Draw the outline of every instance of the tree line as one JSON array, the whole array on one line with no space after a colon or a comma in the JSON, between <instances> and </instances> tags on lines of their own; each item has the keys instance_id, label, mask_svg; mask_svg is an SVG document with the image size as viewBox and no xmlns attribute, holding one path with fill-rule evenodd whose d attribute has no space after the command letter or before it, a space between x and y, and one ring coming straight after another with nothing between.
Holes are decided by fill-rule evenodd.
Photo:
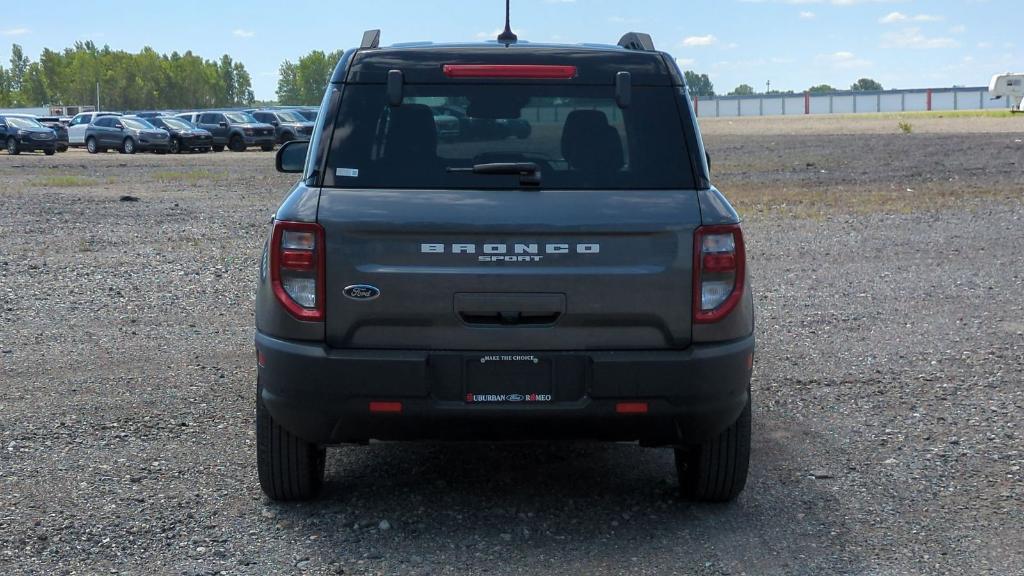
<instances>
[{"instance_id":1,"label":"tree line","mask_svg":"<svg viewBox=\"0 0 1024 576\"><path fill-rule=\"evenodd\" d=\"M716 95L713 84L707 74L698 74L692 71L684 72L687 85L691 94L700 98L711 98ZM884 87L878 82L869 78L861 78L852 84L848 90L855 91L881 91ZM752 86L747 84L741 84L725 95L732 96L746 96L759 94ZM826 84L822 84L806 89L811 94L835 92L841 90ZM768 90L760 94L770 95L795 94L792 90L783 91L775 90Z\"/></svg>"},{"instance_id":2,"label":"tree line","mask_svg":"<svg viewBox=\"0 0 1024 576\"><path fill-rule=\"evenodd\" d=\"M190 51L183 53L159 54L147 46L137 53L113 50L108 46L98 48L92 41L78 42L60 52L44 48L37 62L30 60L18 43L12 46L9 69L0 64L0 107L23 107L49 105L74 105L95 104L99 84L100 104L105 109L117 110L245 106L255 101L250 75L243 64L225 54L218 60L206 60Z\"/></svg>"},{"instance_id":3,"label":"tree line","mask_svg":"<svg viewBox=\"0 0 1024 576\"><path fill-rule=\"evenodd\" d=\"M192 52L159 54L147 46L137 53L112 50L108 45L100 48L90 41L76 43L60 52L45 48L37 61L30 60L17 43L12 46L9 69L0 64L0 107L39 106L53 104L78 105L95 103L97 82L100 89L101 107L115 110L249 106L255 102L250 76L244 65L225 54L218 60L206 60ZM315 50L292 62L286 59L280 66L276 102L292 105L317 105L322 99L325 87L341 55L341 51L326 52ZM715 88L708 75L686 70L685 77L691 94L701 98L715 97ZM869 78L861 78L851 85L850 90L859 91L883 90L881 84ZM727 95L753 95L758 93L750 84L740 84ZM836 91L832 86L822 84L808 88L809 93L824 93ZM769 90L764 94L792 94L792 91Z\"/></svg>"}]
</instances>

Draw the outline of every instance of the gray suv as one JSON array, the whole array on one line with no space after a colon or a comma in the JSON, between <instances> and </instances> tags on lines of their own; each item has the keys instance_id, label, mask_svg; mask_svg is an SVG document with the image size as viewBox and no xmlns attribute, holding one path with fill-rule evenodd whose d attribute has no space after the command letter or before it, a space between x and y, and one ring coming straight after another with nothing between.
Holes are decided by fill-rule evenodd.
<instances>
[{"instance_id":1,"label":"gray suv","mask_svg":"<svg viewBox=\"0 0 1024 576\"><path fill-rule=\"evenodd\" d=\"M277 169L300 176L274 215L260 263L255 320L257 469L262 489L275 500L312 498L323 482L325 446L374 440L576 440L626 441L673 448L682 496L700 501L728 501L738 496L746 482L751 442L751 375L754 351L754 315L740 217L712 181L698 125L682 74L671 55L655 50L648 34L629 33L616 45L432 44L382 48L370 32L360 48L344 52L329 82L311 141L289 141L277 152ZM523 138L461 132L438 138L438 109L456 106L475 122L526 122Z\"/></svg>"},{"instance_id":2,"label":"gray suv","mask_svg":"<svg viewBox=\"0 0 1024 576\"><path fill-rule=\"evenodd\" d=\"M314 123L308 120L295 110L257 110L250 113L257 121L275 126L277 142L282 143L297 139L308 140L312 134Z\"/></svg>"},{"instance_id":3,"label":"gray suv","mask_svg":"<svg viewBox=\"0 0 1024 576\"><path fill-rule=\"evenodd\" d=\"M223 151L226 145L232 151L241 152L250 147L259 147L265 151L272 151L276 142L276 130L274 126L260 122L246 112L234 111L210 111L197 113L186 113L177 115L194 123L198 128L206 130L212 134L213 147L214 151Z\"/></svg>"},{"instance_id":4,"label":"gray suv","mask_svg":"<svg viewBox=\"0 0 1024 576\"><path fill-rule=\"evenodd\" d=\"M170 145L170 138L167 131L157 128L144 119L120 116L101 116L88 125L85 134L85 144L89 153L94 154L104 152L110 149L115 149L122 153L129 154L134 154L139 151L152 151L158 153L165 153L169 151Z\"/></svg>"}]
</instances>

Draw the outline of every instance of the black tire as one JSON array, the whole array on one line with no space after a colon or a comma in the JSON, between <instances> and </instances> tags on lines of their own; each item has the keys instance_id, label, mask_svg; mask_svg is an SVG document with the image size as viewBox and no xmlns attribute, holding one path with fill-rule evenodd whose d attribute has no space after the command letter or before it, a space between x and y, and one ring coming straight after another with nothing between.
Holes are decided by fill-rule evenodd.
<instances>
[{"instance_id":1,"label":"black tire","mask_svg":"<svg viewBox=\"0 0 1024 576\"><path fill-rule=\"evenodd\" d=\"M17 141L12 137L7 139L6 144L7 153L10 155L17 155L21 153L18 147Z\"/></svg>"},{"instance_id":2,"label":"black tire","mask_svg":"<svg viewBox=\"0 0 1024 576\"><path fill-rule=\"evenodd\" d=\"M266 145L261 145L261 150L265 152L272 151L274 150L274 146L273 144L270 144Z\"/></svg>"},{"instance_id":3,"label":"black tire","mask_svg":"<svg viewBox=\"0 0 1024 576\"><path fill-rule=\"evenodd\" d=\"M100 151L96 141L95 137L90 137L86 139L86 145L87 151L91 154L96 154Z\"/></svg>"},{"instance_id":4,"label":"black tire","mask_svg":"<svg viewBox=\"0 0 1024 576\"><path fill-rule=\"evenodd\" d=\"M223 152L226 146L222 145L215 145L211 147L214 152Z\"/></svg>"},{"instance_id":5,"label":"black tire","mask_svg":"<svg viewBox=\"0 0 1024 576\"><path fill-rule=\"evenodd\" d=\"M276 423L266 409L261 399L257 393L256 408L257 459L258 476L261 488L266 495L273 500L280 501L309 500L316 496L322 487L325 470L325 449L300 439Z\"/></svg>"},{"instance_id":6,"label":"black tire","mask_svg":"<svg viewBox=\"0 0 1024 576\"><path fill-rule=\"evenodd\" d=\"M228 147L231 151L236 152L242 152L246 151L246 146L244 141L242 137L236 134L230 138Z\"/></svg>"},{"instance_id":7,"label":"black tire","mask_svg":"<svg viewBox=\"0 0 1024 576\"><path fill-rule=\"evenodd\" d=\"M137 150L135 143L132 137L126 137L124 140L120 151L125 154L136 154Z\"/></svg>"},{"instance_id":8,"label":"black tire","mask_svg":"<svg viewBox=\"0 0 1024 576\"><path fill-rule=\"evenodd\" d=\"M46 156L50 156L55 155L56 151L54 148L50 148L48 149L44 149L44 153Z\"/></svg>"},{"instance_id":9,"label":"black tire","mask_svg":"<svg viewBox=\"0 0 1024 576\"><path fill-rule=\"evenodd\" d=\"M284 144L295 139L296 138L294 134L290 132L284 132L279 140L279 144Z\"/></svg>"},{"instance_id":10,"label":"black tire","mask_svg":"<svg viewBox=\"0 0 1024 576\"><path fill-rule=\"evenodd\" d=\"M66 145L58 145L56 149L57 152L62 153L67 152L69 147Z\"/></svg>"},{"instance_id":11,"label":"black tire","mask_svg":"<svg viewBox=\"0 0 1024 576\"><path fill-rule=\"evenodd\" d=\"M748 403L736 421L730 427L714 438L701 444L675 450L675 459L681 496L689 500L705 502L727 502L736 498L743 490L748 474L751 443L751 403L748 398Z\"/></svg>"},{"instance_id":12,"label":"black tire","mask_svg":"<svg viewBox=\"0 0 1024 576\"><path fill-rule=\"evenodd\" d=\"M178 154L183 152L179 138L171 138L169 145L169 151L174 154Z\"/></svg>"}]
</instances>

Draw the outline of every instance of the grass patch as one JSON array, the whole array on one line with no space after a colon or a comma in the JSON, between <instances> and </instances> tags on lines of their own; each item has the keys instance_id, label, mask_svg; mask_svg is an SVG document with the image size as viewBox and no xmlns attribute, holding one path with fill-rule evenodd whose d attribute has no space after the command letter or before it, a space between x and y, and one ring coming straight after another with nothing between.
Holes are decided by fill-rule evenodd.
<instances>
[{"instance_id":1,"label":"grass patch","mask_svg":"<svg viewBox=\"0 0 1024 576\"><path fill-rule=\"evenodd\" d=\"M99 182L92 178L78 176L64 175L62 176L48 176L36 178L33 182L36 185L43 187L69 187L92 186Z\"/></svg>"},{"instance_id":2,"label":"grass patch","mask_svg":"<svg viewBox=\"0 0 1024 576\"><path fill-rule=\"evenodd\" d=\"M207 170L197 170L193 171L157 171L152 173L153 179L165 182L173 182L195 184L206 182L223 180L227 178L227 174L219 172L214 172Z\"/></svg>"}]
</instances>

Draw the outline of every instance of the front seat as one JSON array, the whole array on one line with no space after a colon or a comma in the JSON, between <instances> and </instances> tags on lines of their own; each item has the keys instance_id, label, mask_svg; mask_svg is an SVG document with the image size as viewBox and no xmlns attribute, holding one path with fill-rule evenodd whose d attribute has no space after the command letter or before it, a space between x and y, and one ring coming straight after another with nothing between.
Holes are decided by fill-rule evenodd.
<instances>
[{"instance_id":1,"label":"front seat","mask_svg":"<svg viewBox=\"0 0 1024 576\"><path fill-rule=\"evenodd\" d=\"M561 145L562 153L571 170L599 177L609 177L623 168L624 160L621 138L617 130L608 123L606 115L601 110L575 110L568 115L564 124Z\"/></svg>"}]
</instances>

